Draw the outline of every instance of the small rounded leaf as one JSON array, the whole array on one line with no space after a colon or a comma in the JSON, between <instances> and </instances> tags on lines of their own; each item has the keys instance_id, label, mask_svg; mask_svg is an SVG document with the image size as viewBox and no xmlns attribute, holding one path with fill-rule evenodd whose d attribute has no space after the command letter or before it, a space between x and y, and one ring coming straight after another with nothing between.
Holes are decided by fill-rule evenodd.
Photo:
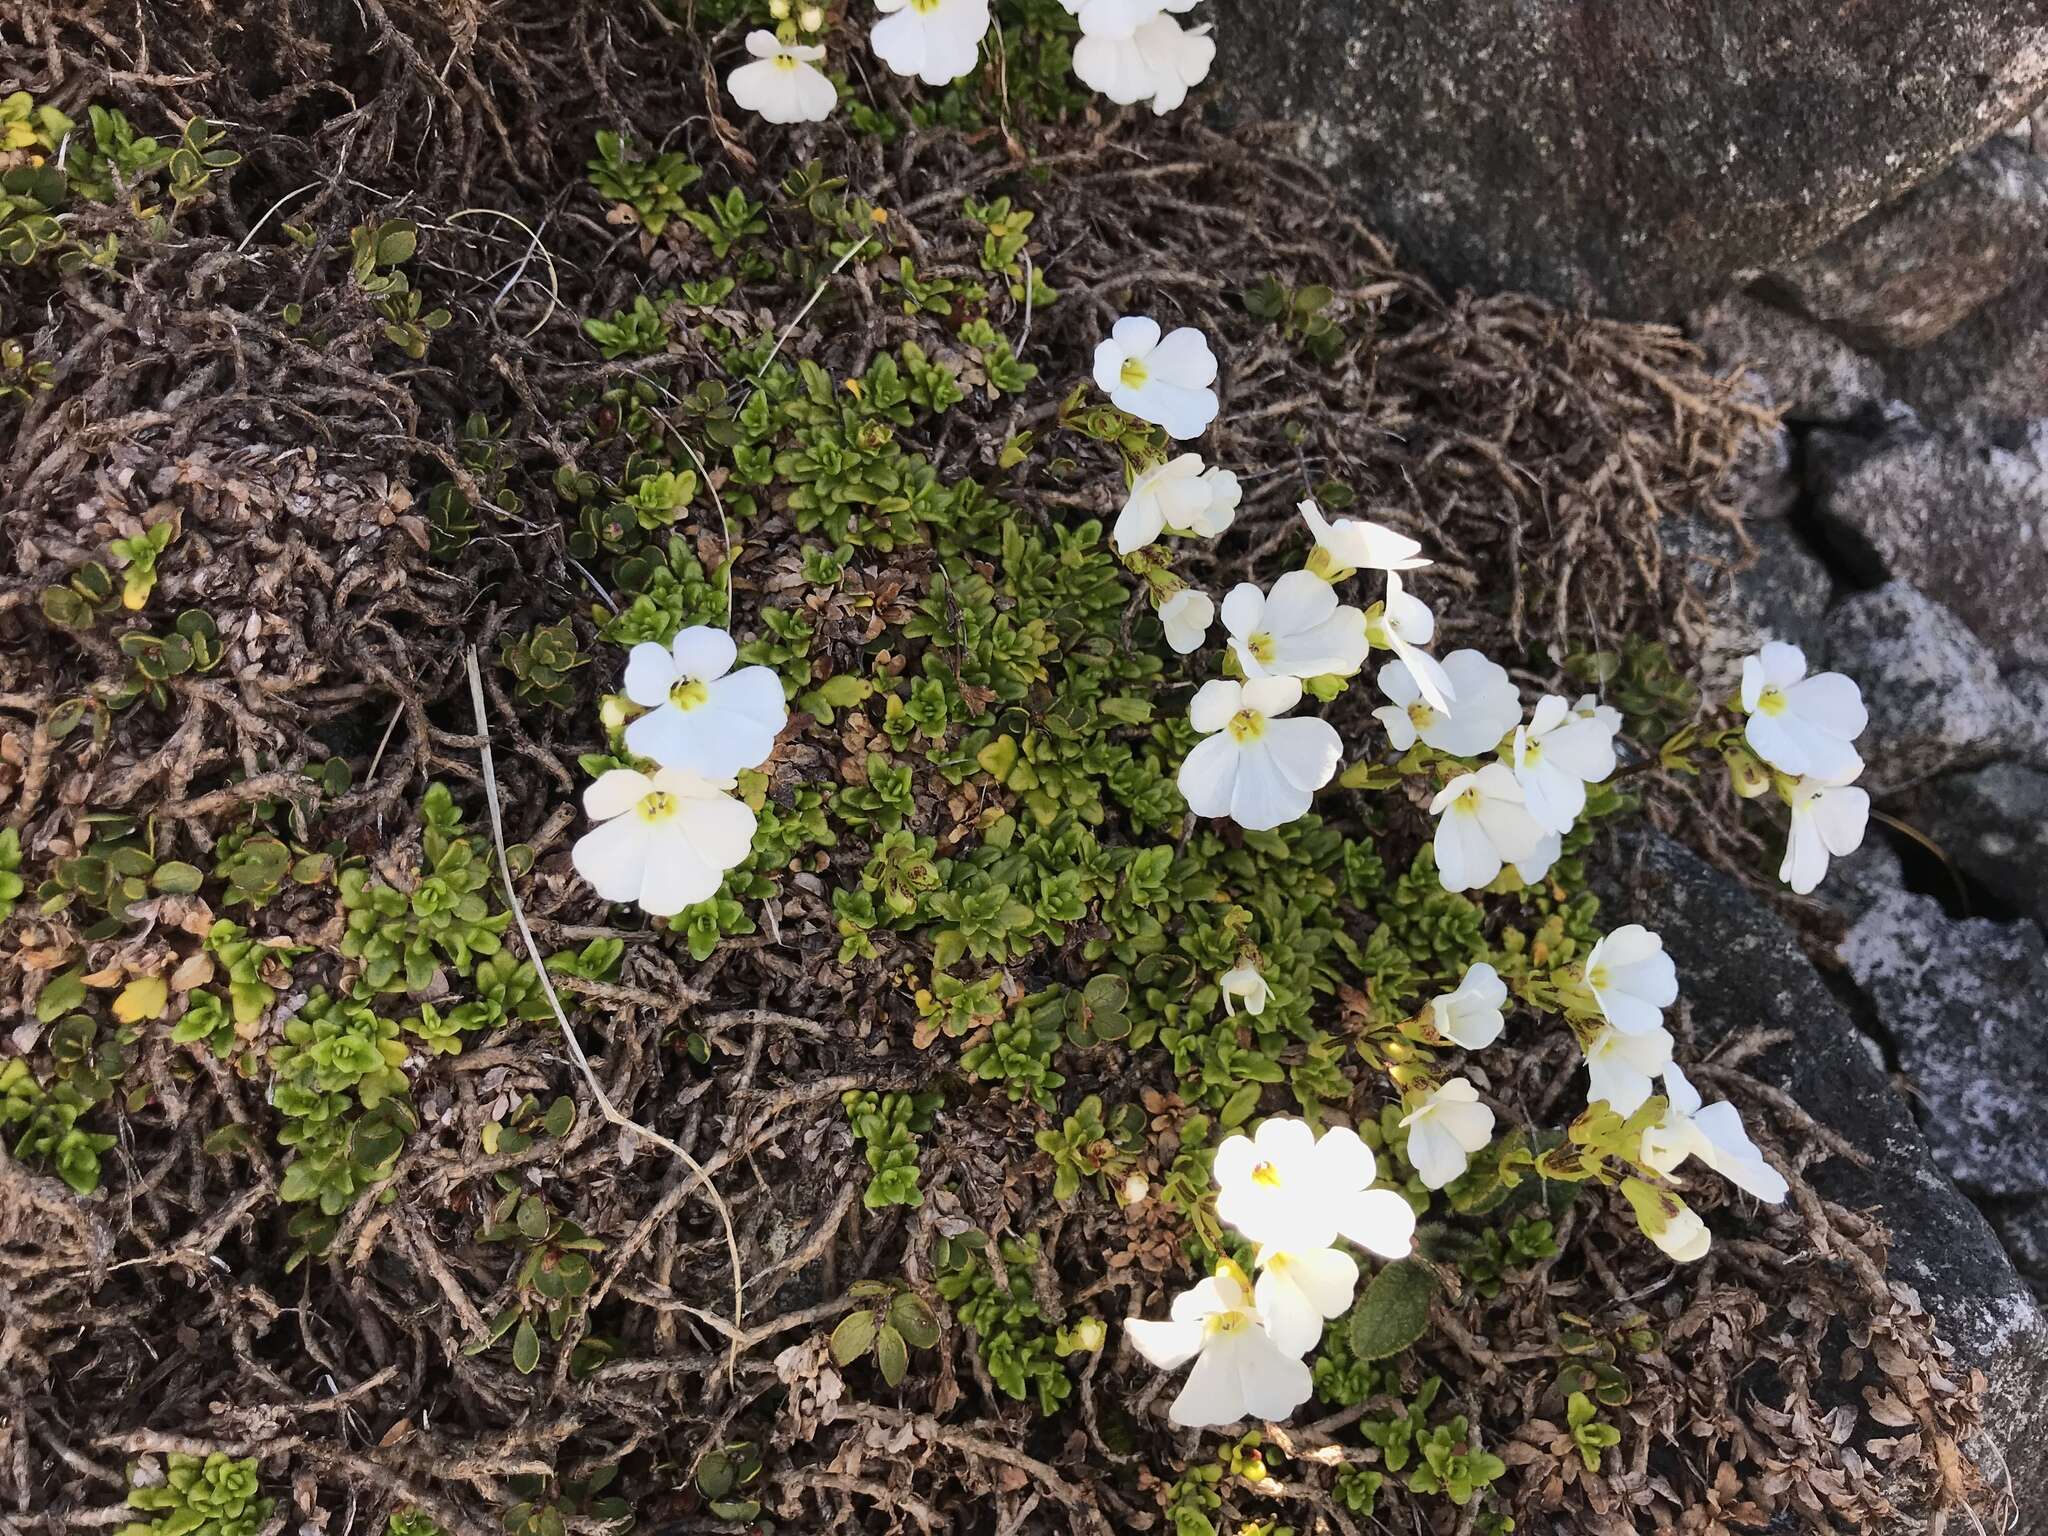
<instances>
[{"instance_id":1,"label":"small rounded leaf","mask_svg":"<svg viewBox=\"0 0 2048 1536\"><path fill-rule=\"evenodd\" d=\"M1435 1279L1426 1265L1410 1259L1388 1265L1376 1275L1354 1308L1349 1321L1349 1339L1353 1354L1362 1362L1378 1361L1400 1353L1418 1340L1427 1329L1429 1308L1435 1289Z\"/></svg>"},{"instance_id":2,"label":"small rounded leaf","mask_svg":"<svg viewBox=\"0 0 2048 1536\"><path fill-rule=\"evenodd\" d=\"M830 1346L834 1360L842 1366L850 1364L865 1354L873 1343L877 1332L877 1316L873 1310L864 1308L845 1316L832 1333Z\"/></svg>"}]
</instances>

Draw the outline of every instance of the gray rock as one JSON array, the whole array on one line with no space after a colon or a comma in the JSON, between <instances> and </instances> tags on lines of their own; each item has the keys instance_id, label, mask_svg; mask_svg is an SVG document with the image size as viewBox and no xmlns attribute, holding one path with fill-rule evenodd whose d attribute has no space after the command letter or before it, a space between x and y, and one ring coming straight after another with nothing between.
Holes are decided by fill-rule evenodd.
<instances>
[{"instance_id":1,"label":"gray rock","mask_svg":"<svg viewBox=\"0 0 2048 1536\"><path fill-rule=\"evenodd\" d=\"M2048 264L2044 262L1935 343L1886 359L1888 390L1932 418L1967 418L1998 428L2048 417Z\"/></svg>"},{"instance_id":2,"label":"gray rock","mask_svg":"<svg viewBox=\"0 0 2048 1536\"><path fill-rule=\"evenodd\" d=\"M2011 907L2048 926L2048 774L2015 763L2001 762L1970 773L1944 777L1928 787L1922 827L1956 865Z\"/></svg>"},{"instance_id":3,"label":"gray rock","mask_svg":"<svg viewBox=\"0 0 2048 1536\"><path fill-rule=\"evenodd\" d=\"M2048 1296L2048 1199L1992 1203L1986 1214L2021 1275L2028 1280L2037 1297Z\"/></svg>"},{"instance_id":4,"label":"gray rock","mask_svg":"<svg viewBox=\"0 0 2048 1536\"><path fill-rule=\"evenodd\" d=\"M1901 861L1887 840L1871 828L1856 853L1831 860L1826 879L1814 895L1853 923L1884 899L1905 888Z\"/></svg>"},{"instance_id":5,"label":"gray rock","mask_svg":"<svg viewBox=\"0 0 2048 1536\"><path fill-rule=\"evenodd\" d=\"M1865 1051L1856 1028L1790 933L1756 897L1661 835L1645 832L1625 841L1628 893L1618 904L1623 914L1659 930L1678 968L1701 1050L1750 1027L1789 1033L1790 1041L1752 1062L1750 1069L1790 1093L1807 1112L1845 1137L1873 1160L1867 1169L1839 1159L1817 1164L1810 1174L1823 1195L1853 1208L1874 1209L1892 1234L1890 1273L1916 1290L1964 1368L1981 1368L1989 1380L1983 1423L1996 1449L1979 1457L1995 1478L2003 1462L2022 1511L2038 1510L2048 1498L2048 1322L1982 1216L1940 1170L1902 1101ZM1908 1510L1888 1532L1927 1530Z\"/></svg>"},{"instance_id":6,"label":"gray rock","mask_svg":"<svg viewBox=\"0 0 2048 1536\"><path fill-rule=\"evenodd\" d=\"M2021 669L2006 673L2006 683L2018 702L2019 719L2013 747L2015 758L2029 766L2048 772L2048 672Z\"/></svg>"},{"instance_id":7,"label":"gray rock","mask_svg":"<svg viewBox=\"0 0 2048 1536\"><path fill-rule=\"evenodd\" d=\"M1593 6L1574 0L1217 0L1213 10L1221 48L1210 91L1224 117L1291 119L1307 152L1355 195L1367 220L1441 281L1485 290L1518 289L1634 317L1674 317L1718 292L1733 274L1775 267L1814 248L2021 117L2048 91L2048 0L1872 0L1819 7L1802 0L1692 0L1688 4Z\"/></svg>"},{"instance_id":8,"label":"gray rock","mask_svg":"<svg viewBox=\"0 0 2048 1536\"><path fill-rule=\"evenodd\" d=\"M1843 600L1829 616L1822 655L1826 669L1845 673L1859 684L1869 713L1869 726L1856 744L1867 765L1864 783L1875 793L1905 788L1949 770L1986 763L2004 748L2016 729L2017 703L2003 685L1991 654L1951 612L1911 587L1897 581Z\"/></svg>"},{"instance_id":9,"label":"gray rock","mask_svg":"<svg viewBox=\"0 0 2048 1536\"><path fill-rule=\"evenodd\" d=\"M1718 370L1729 371L1742 366L1764 383L1773 402L1790 420L1845 421L1885 394L1884 369L1819 326L1747 295L1734 294L1693 315L1689 328Z\"/></svg>"},{"instance_id":10,"label":"gray rock","mask_svg":"<svg viewBox=\"0 0 2048 1536\"><path fill-rule=\"evenodd\" d=\"M1825 567L1806 551L1789 525L1780 520L1751 523L1744 528L1755 548L1745 551L1738 531L1717 517L1698 515L1668 517L1658 522L1658 535L1667 559L1679 561L1686 581L1699 592L1707 608L1708 628L1702 640L1701 670L1712 686L1737 677L1741 657L1754 651L1766 640L1782 640L1812 651L1820 642L1833 587Z\"/></svg>"},{"instance_id":11,"label":"gray rock","mask_svg":"<svg viewBox=\"0 0 2048 1536\"><path fill-rule=\"evenodd\" d=\"M2040 622L2042 595L2048 591L2048 443L2036 436L2014 451L1981 441L1908 430L1889 434L1856 460L1824 470L1819 506L1826 527L1871 553L1886 574L1904 580L1953 611L2005 665L2048 665L2048 631Z\"/></svg>"},{"instance_id":12,"label":"gray rock","mask_svg":"<svg viewBox=\"0 0 2048 1536\"><path fill-rule=\"evenodd\" d=\"M1874 1004L1922 1106L1922 1122L1935 1159L1949 1175L1971 1190L2006 1197L2048 1194L2048 1138L2039 1133L2048 1106L2048 1013L2037 1004L2048 984L2048 947L2035 924L1949 918L1932 898L1902 891L1882 900L1860 918L1841 945L1841 956L1855 982Z\"/></svg>"},{"instance_id":13,"label":"gray rock","mask_svg":"<svg viewBox=\"0 0 2048 1536\"><path fill-rule=\"evenodd\" d=\"M1807 257L1769 274L1766 290L1862 349L1916 348L1943 334L2013 283L2039 256L2048 232L2048 161L2012 139L2001 137L1962 157L1938 177L1863 220Z\"/></svg>"}]
</instances>

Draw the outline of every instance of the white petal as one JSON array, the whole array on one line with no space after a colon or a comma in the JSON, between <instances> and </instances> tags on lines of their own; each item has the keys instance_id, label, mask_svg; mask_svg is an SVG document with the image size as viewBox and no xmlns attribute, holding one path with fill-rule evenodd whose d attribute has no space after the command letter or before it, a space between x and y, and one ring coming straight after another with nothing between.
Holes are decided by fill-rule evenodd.
<instances>
[{"instance_id":1,"label":"white petal","mask_svg":"<svg viewBox=\"0 0 2048 1536\"><path fill-rule=\"evenodd\" d=\"M1843 674L1830 672L1809 677L1789 688L1786 697L1793 711L1818 729L1831 736L1846 740L1855 740L1869 724L1867 710L1857 685Z\"/></svg>"},{"instance_id":2,"label":"white petal","mask_svg":"<svg viewBox=\"0 0 2048 1536\"><path fill-rule=\"evenodd\" d=\"M1137 389L1122 386L1112 396L1113 402L1130 413L1162 427L1172 439L1185 440L1200 436L1214 420L1220 408L1217 395L1211 389L1186 387L1152 377Z\"/></svg>"},{"instance_id":3,"label":"white petal","mask_svg":"<svg viewBox=\"0 0 2048 1536\"><path fill-rule=\"evenodd\" d=\"M1303 686L1299 679L1291 677L1271 677L1248 680L1243 687L1243 705L1267 717L1275 718L1286 715L1299 704L1303 695Z\"/></svg>"},{"instance_id":4,"label":"white petal","mask_svg":"<svg viewBox=\"0 0 2048 1536\"><path fill-rule=\"evenodd\" d=\"M680 676L706 682L722 678L730 671L736 659L736 644L725 630L707 626L693 626L681 630L674 639L672 649L676 673Z\"/></svg>"},{"instance_id":5,"label":"white petal","mask_svg":"<svg viewBox=\"0 0 2048 1536\"><path fill-rule=\"evenodd\" d=\"M1183 762L1177 776L1177 784L1192 813L1202 817L1221 818L1230 814L1242 758L1241 748L1231 736L1219 730L1196 745Z\"/></svg>"},{"instance_id":6,"label":"white petal","mask_svg":"<svg viewBox=\"0 0 2048 1536\"><path fill-rule=\"evenodd\" d=\"M766 730L772 738L788 724L788 714L784 691L778 675L769 667L756 665L717 679L709 687L711 705L717 709L742 716Z\"/></svg>"},{"instance_id":7,"label":"white petal","mask_svg":"<svg viewBox=\"0 0 2048 1536\"><path fill-rule=\"evenodd\" d=\"M1262 1328L1250 1328L1234 1336L1232 1351L1239 1376L1243 1413L1260 1419L1283 1420L1289 1417L1312 1394L1313 1386L1310 1369L1299 1359L1285 1354Z\"/></svg>"},{"instance_id":8,"label":"white petal","mask_svg":"<svg viewBox=\"0 0 2048 1536\"><path fill-rule=\"evenodd\" d=\"M586 814L595 820L609 820L630 810L655 789L654 782L645 775L631 769L613 769L607 771L586 788L583 801Z\"/></svg>"},{"instance_id":9,"label":"white petal","mask_svg":"<svg viewBox=\"0 0 2048 1536\"><path fill-rule=\"evenodd\" d=\"M630 902L638 899L648 855L648 843L639 817L619 816L604 822L578 840L572 848L572 866L607 902Z\"/></svg>"},{"instance_id":10,"label":"white petal","mask_svg":"<svg viewBox=\"0 0 2048 1536\"><path fill-rule=\"evenodd\" d=\"M1293 782L1283 770L1267 742L1254 742L1239 754L1238 767L1230 798L1230 817L1246 830L1254 831L1270 830L1298 819L1310 809L1312 793Z\"/></svg>"},{"instance_id":11,"label":"white petal","mask_svg":"<svg viewBox=\"0 0 2048 1536\"><path fill-rule=\"evenodd\" d=\"M1371 1186L1377 1175L1375 1156L1353 1129L1339 1126L1326 1131L1315 1143L1311 1156L1311 1165L1318 1183L1332 1190L1362 1190Z\"/></svg>"},{"instance_id":12,"label":"white petal","mask_svg":"<svg viewBox=\"0 0 2048 1536\"><path fill-rule=\"evenodd\" d=\"M631 701L646 708L653 708L667 703L670 690L678 678L672 655L666 648L651 642L641 642L630 650L622 688Z\"/></svg>"},{"instance_id":13,"label":"white petal","mask_svg":"<svg viewBox=\"0 0 2048 1536\"><path fill-rule=\"evenodd\" d=\"M1185 1323L1132 1318L1126 1321L1125 1333L1142 1357L1161 1370L1175 1370L1195 1357L1203 1342L1203 1329L1201 1323Z\"/></svg>"},{"instance_id":14,"label":"white petal","mask_svg":"<svg viewBox=\"0 0 2048 1536\"><path fill-rule=\"evenodd\" d=\"M1226 1341L1230 1336L1218 1335L1207 1341L1181 1391L1169 1407L1169 1421L1184 1427L1204 1428L1230 1423L1245 1416L1246 1407L1236 1352Z\"/></svg>"},{"instance_id":15,"label":"white petal","mask_svg":"<svg viewBox=\"0 0 2048 1536\"><path fill-rule=\"evenodd\" d=\"M723 870L712 866L698 852L687 836L679 832L667 836L649 838L649 848L637 899L644 910L655 916L671 916L715 896L723 883ZM626 825L624 819L607 825Z\"/></svg>"},{"instance_id":16,"label":"white petal","mask_svg":"<svg viewBox=\"0 0 2048 1536\"><path fill-rule=\"evenodd\" d=\"M1766 683L1781 688L1788 688L1806 675L1807 661L1800 647L1784 642L1767 642L1761 649L1760 658L1763 677Z\"/></svg>"},{"instance_id":17,"label":"white petal","mask_svg":"<svg viewBox=\"0 0 2048 1536\"><path fill-rule=\"evenodd\" d=\"M1503 861L1475 815L1458 808L1440 816L1434 837L1433 847L1441 881L1446 891L1457 892L1483 888L1499 876Z\"/></svg>"},{"instance_id":18,"label":"white petal","mask_svg":"<svg viewBox=\"0 0 2048 1536\"><path fill-rule=\"evenodd\" d=\"M1268 719L1263 740L1282 776L1297 790L1312 792L1321 788L1331 780L1342 757L1342 742L1337 730L1320 718L1302 717Z\"/></svg>"},{"instance_id":19,"label":"white petal","mask_svg":"<svg viewBox=\"0 0 2048 1536\"><path fill-rule=\"evenodd\" d=\"M1265 596L1254 582L1242 582L1233 587L1226 595L1220 610L1226 631L1236 638L1244 639L1259 630L1266 605Z\"/></svg>"},{"instance_id":20,"label":"white petal","mask_svg":"<svg viewBox=\"0 0 2048 1536\"><path fill-rule=\"evenodd\" d=\"M1384 726L1389 738L1389 743L1394 751L1404 753L1414 745L1418 738L1418 734L1406 709L1393 705L1376 708L1372 715Z\"/></svg>"},{"instance_id":21,"label":"white petal","mask_svg":"<svg viewBox=\"0 0 2048 1536\"><path fill-rule=\"evenodd\" d=\"M1147 358L1147 364L1156 377L1177 387L1189 390L1203 390L1213 384L1218 374L1218 365L1202 332L1192 327L1181 327L1167 334Z\"/></svg>"},{"instance_id":22,"label":"white petal","mask_svg":"<svg viewBox=\"0 0 2048 1536\"><path fill-rule=\"evenodd\" d=\"M1411 1250L1416 1221L1413 1209L1405 1198L1391 1190L1367 1190L1345 1204L1339 1217L1341 1234L1348 1240L1382 1257L1391 1258L1405 1257Z\"/></svg>"}]
</instances>

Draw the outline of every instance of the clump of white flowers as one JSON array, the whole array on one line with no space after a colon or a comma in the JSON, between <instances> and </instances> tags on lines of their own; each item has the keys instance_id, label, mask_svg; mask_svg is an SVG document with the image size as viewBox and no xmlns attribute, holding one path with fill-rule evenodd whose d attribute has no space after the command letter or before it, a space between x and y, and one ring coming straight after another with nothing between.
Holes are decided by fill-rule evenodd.
<instances>
[{"instance_id":1,"label":"clump of white flowers","mask_svg":"<svg viewBox=\"0 0 2048 1536\"><path fill-rule=\"evenodd\" d=\"M1211 71L1217 48L1207 25L1184 26L1177 15L1191 10L1198 0L1061 0L1066 10L1076 17L1082 34L1073 51L1073 69L1082 82L1120 105L1148 103L1159 116L1178 109ZM736 104L772 123L784 125L825 120L837 105L838 89L820 67L827 55L820 37L829 19L824 7L769 0L768 11L777 28L751 31L745 45L752 59L729 73L726 85ZM868 40L874 55L894 74L940 88L974 74L980 66L983 44L993 25L989 0L874 0L875 19Z\"/></svg>"},{"instance_id":2,"label":"clump of white flowers","mask_svg":"<svg viewBox=\"0 0 2048 1536\"><path fill-rule=\"evenodd\" d=\"M726 873L748 857L756 827L755 812L732 794L738 774L765 764L788 718L782 683L771 669L757 665L733 670L738 652L729 634L706 625L682 629L668 647L644 642L630 651L623 681L624 699L646 711L624 725L626 751L657 766L654 774L616 768L601 775L585 793L585 812L600 824L574 844L571 860L578 873L609 901L637 904L651 916L669 917L718 895Z\"/></svg>"},{"instance_id":3,"label":"clump of white flowers","mask_svg":"<svg viewBox=\"0 0 2048 1536\"><path fill-rule=\"evenodd\" d=\"M1742 734L1748 752L1773 772L1738 774L1738 791L1760 796L1774 787L1790 811L1787 847L1778 875L1796 894L1809 894L1824 880L1831 858L1845 856L1859 849L1867 827L1870 805L1868 793L1854 785L1865 767L1853 744L1867 726L1869 716L1856 683L1841 673L1809 674L1806 655L1796 646L1773 641L1743 661L1739 704L1746 718ZM1731 769L1739 764L1731 753Z\"/></svg>"},{"instance_id":4,"label":"clump of white flowers","mask_svg":"<svg viewBox=\"0 0 2048 1536\"><path fill-rule=\"evenodd\" d=\"M1360 1273L1357 1260L1337 1246L1341 1240L1387 1260L1409 1254L1415 1230L1414 1209L1400 1192L1377 1186L1377 1159L1352 1129L1337 1126L1319 1136L1301 1120L1276 1118L1264 1121L1253 1135L1226 1138L1215 1153L1216 1215L1254 1245L1256 1281L1230 1260L1171 1303L1168 1321L1128 1320L1130 1342L1154 1365L1169 1371L1193 1361L1195 1366L1168 1411L1172 1423L1190 1427L1220 1426L1247 1417L1282 1420L1309 1398L1313 1383L1303 1357L1318 1345L1326 1323L1350 1308Z\"/></svg>"}]
</instances>

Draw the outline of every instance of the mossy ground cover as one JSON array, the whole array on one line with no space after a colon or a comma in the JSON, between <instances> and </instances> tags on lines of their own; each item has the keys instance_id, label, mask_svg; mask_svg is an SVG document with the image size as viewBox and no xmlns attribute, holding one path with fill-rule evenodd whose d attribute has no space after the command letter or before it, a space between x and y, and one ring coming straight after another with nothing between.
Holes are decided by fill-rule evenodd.
<instances>
[{"instance_id":1,"label":"mossy ground cover","mask_svg":"<svg viewBox=\"0 0 2048 1536\"><path fill-rule=\"evenodd\" d=\"M1211 458L1245 477L1247 510L1225 540L1176 553L1178 575L1218 592L1303 541L1293 503L1364 507L1429 544L1446 649L1480 643L1534 687L1603 682L1645 756L1688 718L1686 597L1659 563L1649 520L1710 506L1746 421L1672 334L1435 294L1266 137L1093 113L1064 74L1064 12L1051 0L1010 3L986 74L924 97L855 67L841 115L814 131L738 125L715 91L749 5L386 7L370 2L105 18L52 5L0 26L9 79L0 402L8 566L0 585L0 985L17 1021L0 1068L0 1379L10 1410L0 1495L20 1530L132 1501L143 1529L431 1531L1061 1530L1728 1529L1874 1513L1888 1463L1933 1464L1969 1416L1917 1316L1881 1285L1882 1233L1806 1192L1777 1215L1722 1208L1715 1261L1676 1273L1606 1200L1488 1171L1433 1199L1407 1172L1389 1082L1421 1047L1399 1025L1478 958L1514 976L1590 942L1597 819L1542 888L1467 900L1439 889L1417 796L1383 793L1367 678L1327 702L1353 769L1306 820L1268 834L1191 824L1173 782L1194 683L1106 542L1134 430L1083 389L1092 342L1134 307L1202 325L1226 362ZM1169 1431L1158 1378L1119 1335L1227 1242L1204 1211L1209 1149L1263 1112L1357 1123L1425 1212L1426 1262L1388 1271L1317 1356L1314 1417L1219 1439ZM621 646L719 623L784 680L795 724L742 785L762 830L719 897L662 925L603 906L568 868L581 784L619 758ZM727 1233L701 1178L605 1121L570 1060L496 876L465 659L479 653L519 901L609 1099L695 1156L733 1219L746 1310L734 1330ZM1482 1071L1535 1150L1572 1118L1571 1041L1521 1025ZM1826 1135L1742 1076L1747 1041L1714 1076L1796 1168L1830 1151ZM1841 1363L1834 1327L1875 1360L1874 1417L1836 1434L1819 1377ZM1727 827L1704 790L1643 772L1601 809ZM1276 994L1258 1020L1226 1013L1213 981L1252 948ZM55 109L82 126L54 185Z\"/></svg>"}]
</instances>

